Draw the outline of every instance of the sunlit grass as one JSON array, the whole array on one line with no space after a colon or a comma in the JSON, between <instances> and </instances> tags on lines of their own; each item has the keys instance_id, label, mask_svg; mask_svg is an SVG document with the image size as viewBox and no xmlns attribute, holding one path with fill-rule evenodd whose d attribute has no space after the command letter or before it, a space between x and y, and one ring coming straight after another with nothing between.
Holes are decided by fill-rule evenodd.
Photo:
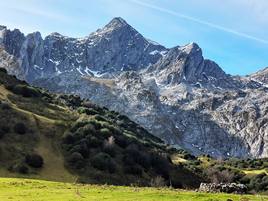
<instances>
[{"instance_id":1,"label":"sunlit grass","mask_svg":"<svg viewBox=\"0 0 268 201\"><path fill-rule=\"evenodd\" d=\"M186 201L225 201L228 199L235 201L259 201L268 200L268 198L252 195L243 195L217 194L212 194L200 193L189 191L176 190L165 188L158 189L154 188L119 187L103 185L102 186L92 185L87 185L64 183L22 179L0 178L0 201L8 201L12 200L19 201L74 201L82 200L97 201L107 200L112 201Z\"/></svg>"}]
</instances>

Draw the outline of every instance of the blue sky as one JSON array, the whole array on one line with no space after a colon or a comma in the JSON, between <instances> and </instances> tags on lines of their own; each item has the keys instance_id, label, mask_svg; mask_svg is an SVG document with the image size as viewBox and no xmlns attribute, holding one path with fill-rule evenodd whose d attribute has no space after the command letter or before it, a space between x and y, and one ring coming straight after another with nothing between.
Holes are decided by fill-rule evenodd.
<instances>
[{"instance_id":1,"label":"blue sky","mask_svg":"<svg viewBox=\"0 0 268 201\"><path fill-rule=\"evenodd\" d=\"M245 75L256 71L268 66L268 0L262 0L164 0L7 0L0 0L1 9L0 16L0 24L8 26L9 29L18 28L27 33L39 30L43 36L55 31L68 36L77 37L81 37L85 36L108 23L114 17L120 16L145 36L168 47L179 45L183 45L193 41L198 43L203 50L204 57L215 61L228 73Z\"/></svg>"}]
</instances>

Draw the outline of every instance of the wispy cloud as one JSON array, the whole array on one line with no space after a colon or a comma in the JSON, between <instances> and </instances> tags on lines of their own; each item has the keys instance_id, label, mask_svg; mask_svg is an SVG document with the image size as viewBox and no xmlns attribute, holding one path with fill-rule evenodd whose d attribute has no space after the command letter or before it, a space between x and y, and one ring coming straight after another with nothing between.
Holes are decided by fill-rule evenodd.
<instances>
[{"instance_id":1,"label":"wispy cloud","mask_svg":"<svg viewBox=\"0 0 268 201\"><path fill-rule=\"evenodd\" d=\"M53 12L49 9L42 7L39 4L38 6L38 1L32 1L22 2L15 0L9 0L11 1L10 3L6 2L1 2L3 7L8 10L12 10L12 12L21 13L26 14L32 17L38 16L36 17L42 17L47 19L60 21L65 22L69 22L67 21L72 19L71 18L65 15L63 15L59 13Z\"/></svg>"},{"instance_id":2,"label":"wispy cloud","mask_svg":"<svg viewBox=\"0 0 268 201\"><path fill-rule=\"evenodd\" d=\"M164 8L151 4L143 2L139 0L127 0L129 1L139 5L142 6L152 9L171 15L184 19L190 21L203 25L220 30L221 31L235 35L241 37L259 42L261 43L268 44L268 40L267 40L250 35L233 29L212 23L211 22L200 19L190 16L184 14L168 9Z\"/></svg>"}]
</instances>

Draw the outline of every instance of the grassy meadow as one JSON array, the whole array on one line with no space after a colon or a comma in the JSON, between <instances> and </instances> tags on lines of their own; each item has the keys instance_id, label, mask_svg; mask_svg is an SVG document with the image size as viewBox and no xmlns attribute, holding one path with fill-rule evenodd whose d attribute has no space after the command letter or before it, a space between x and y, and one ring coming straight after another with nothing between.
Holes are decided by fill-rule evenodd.
<instances>
[{"instance_id":1,"label":"grassy meadow","mask_svg":"<svg viewBox=\"0 0 268 201\"><path fill-rule=\"evenodd\" d=\"M104 200L115 201L183 201L225 201L229 200L238 201L264 201L268 200L268 197L257 195L241 195L219 194L213 194L201 193L190 191L175 190L166 188L145 188L112 186L104 185L100 186L94 185L88 185L65 183L26 179L6 178L0 178L0 200L3 201L75 201L85 200L90 201L100 201Z\"/></svg>"}]
</instances>

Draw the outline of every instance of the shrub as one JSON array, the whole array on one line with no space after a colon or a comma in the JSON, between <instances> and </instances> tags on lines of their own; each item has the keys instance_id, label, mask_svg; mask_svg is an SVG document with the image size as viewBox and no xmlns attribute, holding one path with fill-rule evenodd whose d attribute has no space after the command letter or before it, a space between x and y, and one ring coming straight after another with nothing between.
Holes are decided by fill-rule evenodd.
<instances>
[{"instance_id":1,"label":"shrub","mask_svg":"<svg viewBox=\"0 0 268 201\"><path fill-rule=\"evenodd\" d=\"M63 143L68 144L72 144L74 141L74 135L73 137L72 133L68 132L64 134L62 138Z\"/></svg>"},{"instance_id":2,"label":"shrub","mask_svg":"<svg viewBox=\"0 0 268 201\"><path fill-rule=\"evenodd\" d=\"M170 168L168 160L156 153L152 153L154 154L151 154L151 164L154 169L156 172L156 173L160 175L166 179L169 178L169 170Z\"/></svg>"},{"instance_id":3,"label":"shrub","mask_svg":"<svg viewBox=\"0 0 268 201\"><path fill-rule=\"evenodd\" d=\"M194 160L198 159L194 156L188 153L186 154L184 154L183 157L184 159L189 160Z\"/></svg>"},{"instance_id":4,"label":"shrub","mask_svg":"<svg viewBox=\"0 0 268 201\"><path fill-rule=\"evenodd\" d=\"M9 132L9 127L5 126L2 126L0 129L0 139L3 138L5 134Z\"/></svg>"},{"instance_id":5,"label":"shrub","mask_svg":"<svg viewBox=\"0 0 268 201\"><path fill-rule=\"evenodd\" d=\"M100 152L102 153L98 153L97 155L92 158L91 162L93 167L100 170L105 171L109 171L110 173L114 173L116 169L116 166L114 162L110 156L110 155Z\"/></svg>"},{"instance_id":6,"label":"shrub","mask_svg":"<svg viewBox=\"0 0 268 201\"><path fill-rule=\"evenodd\" d=\"M89 146L94 148L101 147L101 146L103 143L103 141L98 138L94 136L87 136L86 139L88 143Z\"/></svg>"},{"instance_id":7,"label":"shrub","mask_svg":"<svg viewBox=\"0 0 268 201\"><path fill-rule=\"evenodd\" d=\"M89 149L87 145L87 143L82 141L83 142L79 142L81 143L76 145L70 150L71 153L78 152L85 158L87 158L89 155L90 150Z\"/></svg>"},{"instance_id":8,"label":"shrub","mask_svg":"<svg viewBox=\"0 0 268 201\"><path fill-rule=\"evenodd\" d=\"M1 104L1 108L4 110L8 110L12 108L11 107L10 104L6 102L2 102Z\"/></svg>"},{"instance_id":9,"label":"shrub","mask_svg":"<svg viewBox=\"0 0 268 201\"><path fill-rule=\"evenodd\" d=\"M137 146L132 144L133 145L128 146L126 150L127 157L131 158L138 164L148 169L150 167L151 163L150 156L145 154L145 153L140 152L138 147Z\"/></svg>"},{"instance_id":10,"label":"shrub","mask_svg":"<svg viewBox=\"0 0 268 201\"><path fill-rule=\"evenodd\" d=\"M79 169L81 169L83 166L84 168L84 157L78 152L74 152L68 157L67 158L68 163L74 168Z\"/></svg>"},{"instance_id":11,"label":"shrub","mask_svg":"<svg viewBox=\"0 0 268 201\"><path fill-rule=\"evenodd\" d=\"M19 168L17 169L19 173L24 174L28 174L29 172L29 168L25 165L21 165L17 167Z\"/></svg>"},{"instance_id":12,"label":"shrub","mask_svg":"<svg viewBox=\"0 0 268 201\"><path fill-rule=\"evenodd\" d=\"M78 107L78 112L81 114L94 115L98 114L98 112L92 108L90 108L80 107L79 109Z\"/></svg>"},{"instance_id":13,"label":"shrub","mask_svg":"<svg viewBox=\"0 0 268 201\"><path fill-rule=\"evenodd\" d=\"M15 168L14 166L11 168L12 170L17 172L21 174L28 174L29 173L29 169L24 163L20 162L19 164L15 165Z\"/></svg>"},{"instance_id":14,"label":"shrub","mask_svg":"<svg viewBox=\"0 0 268 201\"><path fill-rule=\"evenodd\" d=\"M30 154L32 155L27 155L25 158L25 162L30 166L36 168L40 168L42 167L44 162L42 156L41 156L37 154Z\"/></svg>"},{"instance_id":15,"label":"shrub","mask_svg":"<svg viewBox=\"0 0 268 201\"><path fill-rule=\"evenodd\" d=\"M115 135L121 135L122 133L120 129L115 126L110 124L107 128Z\"/></svg>"},{"instance_id":16,"label":"shrub","mask_svg":"<svg viewBox=\"0 0 268 201\"><path fill-rule=\"evenodd\" d=\"M97 114L97 115L94 116L95 119L99 121L108 121L102 116Z\"/></svg>"},{"instance_id":17,"label":"shrub","mask_svg":"<svg viewBox=\"0 0 268 201\"><path fill-rule=\"evenodd\" d=\"M128 165L130 166L125 166L124 171L126 174L129 174L141 176L143 171L141 167L137 165Z\"/></svg>"},{"instance_id":18,"label":"shrub","mask_svg":"<svg viewBox=\"0 0 268 201\"><path fill-rule=\"evenodd\" d=\"M106 137L109 137L111 134L110 130L107 128L102 128L100 131L101 134Z\"/></svg>"},{"instance_id":19,"label":"shrub","mask_svg":"<svg viewBox=\"0 0 268 201\"><path fill-rule=\"evenodd\" d=\"M4 132L0 129L0 139L2 139L6 133Z\"/></svg>"},{"instance_id":20,"label":"shrub","mask_svg":"<svg viewBox=\"0 0 268 201\"><path fill-rule=\"evenodd\" d=\"M26 85L22 85L21 84L17 85L13 86L14 87L10 90L16 94L21 95L24 97L40 97L41 95L40 91L32 87Z\"/></svg>"},{"instance_id":21,"label":"shrub","mask_svg":"<svg viewBox=\"0 0 268 201\"><path fill-rule=\"evenodd\" d=\"M73 127L69 130L72 132L73 132L77 131L79 128L83 127L89 123L88 121L77 121L71 126Z\"/></svg>"},{"instance_id":22,"label":"shrub","mask_svg":"<svg viewBox=\"0 0 268 201\"><path fill-rule=\"evenodd\" d=\"M83 131L84 135L96 135L97 133L97 132L94 125L91 123L86 124L83 128Z\"/></svg>"},{"instance_id":23,"label":"shrub","mask_svg":"<svg viewBox=\"0 0 268 201\"><path fill-rule=\"evenodd\" d=\"M119 135L115 137L115 143L121 147L122 148L126 148L129 144L130 143L127 138L121 135Z\"/></svg>"},{"instance_id":24,"label":"shrub","mask_svg":"<svg viewBox=\"0 0 268 201\"><path fill-rule=\"evenodd\" d=\"M18 133L16 134L24 135L26 133L27 129L25 125L26 124L19 122L21 123L17 123L15 124L13 130L14 128L14 132Z\"/></svg>"},{"instance_id":25,"label":"shrub","mask_svg":"<svg viewBox=\"0 0 268 201\"><path fill-rule=\"evenodd\" d=\"M100 128L101 130L102 126L97 120L93 119L89 121L93 126L94 124L95 129L99 130Z\"/></svg>"}]
</instances>

